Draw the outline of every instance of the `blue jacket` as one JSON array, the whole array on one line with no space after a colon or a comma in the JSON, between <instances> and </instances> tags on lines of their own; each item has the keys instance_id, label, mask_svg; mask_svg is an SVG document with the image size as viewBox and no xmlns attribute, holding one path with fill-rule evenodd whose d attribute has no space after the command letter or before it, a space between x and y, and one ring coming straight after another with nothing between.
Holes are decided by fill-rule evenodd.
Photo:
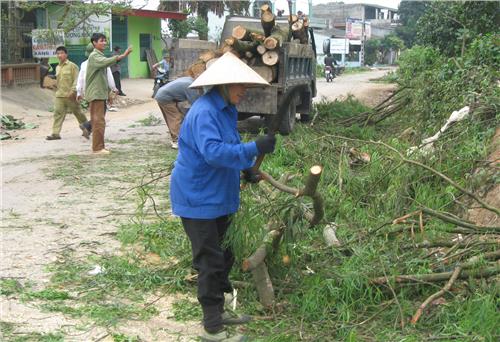
<instances>
[{"instance_id":1,"label":"blue jacket","mask_svg":"<svg viewBox=\"0 0 500 342\"><path fill-rule=\"evenodd\" d=\"M235 106L226 104L217 90L213 90L199 98L192 106L182 124L179 137L179 151L171 177L170 195L173 213L181 217L196 219L213 219L221 216L235 213L239 208L240 174L241 170L251 167L258 152L255 142L242 143L237 128L237 112Z\"/></svg>"}]
</instances>

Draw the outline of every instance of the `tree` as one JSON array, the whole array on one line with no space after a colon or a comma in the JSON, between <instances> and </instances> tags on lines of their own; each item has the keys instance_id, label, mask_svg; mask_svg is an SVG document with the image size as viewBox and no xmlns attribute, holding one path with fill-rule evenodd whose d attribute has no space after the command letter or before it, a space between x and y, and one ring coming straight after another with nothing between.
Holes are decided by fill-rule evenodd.
<instances>
[{"instance_id":1,"label":"tree","mask_svg":"<svg viewBox=\"0 0 500 342\"><path fill-rule=\"evenodd\" d=\"M182 1L178 2L166 1L161 1L158 10L174 11L187 10L187 13L196 13L197 17L202 18L208 26L208 13L212 12L219 17L222 17L227 9L230 15L237 15L248 14L248 10L250 3L249 1ZM194 25L195 29L198 33L201 40L208 40L208 27L205 31L203 27L202 21L197 21L196 25Z\"/></svg>"},{"instance_id":2,"label":"tree","mask_svg":"<svg viewBox=\"0 0 500 342\"><path fill-rule=\"evenodd\" d=\"M84 31L89 27L89 36L92 32L90 30L92 26L90 20L90 16L103 16L108 15L112 10L117 12L124 11L131 8L131 4L132 0L117 0L102 2L73 1L68 0L64 1L37 1L17 2L20 9L26 12L32 11L36 9L45 9L50 4L56 4L63 7L61 16L57 18L57 29L63 29L66 34L78 27L82 27Z\"/></svg>"},{"instance_id":3,"label":"tree","mask_svg":"<svg viewBox=\"0 0 500 342\"><path fill-rule=\"evenodd\" d=\"M371 39L367 41L365 48L365 54L366 52L365 60L366 64L371 65L377 62L379 63L383 63L387 55L390 51L398 51L404 48L404 44L403 40L394 34L386 35L383 39Z\"/></svg>"},{"instance_id":4,"label":"tree","mask_svg":"<svg viewBox=\"0 0 500 342\"><path fill-rule=\"evenodd\" d=\"M405 46L409 48L413 46L415 43L417 31L417 24L418 20L425 12L427 3L422 1L414 1L402 0L398 8L398 12L402 26L397 27L395 31L397 35L404 41Z\"/></svg>"},{"instance_id":5,"label":"tree","mask_svg":"<svg viewBox=\"0 0 500 342\"><path fill-rule=\"evenodd\" d=\"M427 4L425 12L419 19L417 23L417 43L434 47L443 52L448 56L463 55L467 43L472 42L472 37L489 33L499 33L498 24L500 21L500 2L464 1L462 2L431 2Z\"/></svg>"}]
</instances>

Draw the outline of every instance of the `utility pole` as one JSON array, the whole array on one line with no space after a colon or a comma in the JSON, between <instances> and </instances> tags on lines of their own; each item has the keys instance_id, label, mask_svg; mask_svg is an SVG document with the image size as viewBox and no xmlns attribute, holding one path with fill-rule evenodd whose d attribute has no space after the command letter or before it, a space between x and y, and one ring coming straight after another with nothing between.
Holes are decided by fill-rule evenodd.
<instances>
[{"instance_id":1,"label":"utility pole","mask_svg":"<svg viewBox=\"0 0 500 342\"><path fill-rule=\"evenodd\" d=\"M365 6L363 6L362 15L362 33L361 38L360 57L360 61L361 67L363 67L365 63L364 64L365 60Z\"/></svg>"}]
</instances>

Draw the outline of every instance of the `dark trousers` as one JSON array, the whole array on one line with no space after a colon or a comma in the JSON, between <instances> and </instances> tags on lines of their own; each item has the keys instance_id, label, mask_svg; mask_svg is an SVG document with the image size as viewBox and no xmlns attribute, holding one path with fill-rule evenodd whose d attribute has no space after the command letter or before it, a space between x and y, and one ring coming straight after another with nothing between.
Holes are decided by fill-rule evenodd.
<instances>
[{"instance_id":1,"label":"dark trousers","mask_svg":"<svg viewBox=\"0 0 500 342\"><path fill-rule=\"evenodd\" d=\"M228 277L232 266L234 262L234 257L231 250L222 246L225 234L230 224L231 220L229 216L222 216L215 219L196 219L182 218L183 226L191 242L193 259L193 266L198 272L198 298L203 310L203 323L205 330L211 333L219 331L222 327L222 322L221 313L223 312L224 300L224 292L232 292L232 287Z\"/></svg>"},{"instance_id":2,"label":"dark trousers","mask_svg":"<svg viewBox=\"0 0 500 342\"><path fill-rule=\"evenodd\" d=\"M121 76L119 71L116 71L112 73L115 83L115 85L118 90L120 94L122 93L121 82L120 76L121 78Z\"/></svg>"}]
</instances>

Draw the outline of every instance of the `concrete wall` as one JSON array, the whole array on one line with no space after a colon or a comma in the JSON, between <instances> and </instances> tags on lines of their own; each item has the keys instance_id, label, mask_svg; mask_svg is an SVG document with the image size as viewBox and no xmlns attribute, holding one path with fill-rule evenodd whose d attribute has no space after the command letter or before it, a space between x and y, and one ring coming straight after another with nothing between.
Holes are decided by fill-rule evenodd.
<instances>
[{"instance_id":1,"label":"concrete wall","mask_svg":"<svg viewBox=\"0 0 500 342\"><path fill-rule=\"evenodd\" d=\"M161 39L161 24L160 19L129 16L128 19L128 44L133 46L134 51L129 55L128 60L129 78L149 78L149 69L147 61L141 61L140 57L140 42L139 40L140 34L151 34L152 42L152 47L159 61L162 57L162 52L164 45Z\"/></svg>"}]
</instances>

